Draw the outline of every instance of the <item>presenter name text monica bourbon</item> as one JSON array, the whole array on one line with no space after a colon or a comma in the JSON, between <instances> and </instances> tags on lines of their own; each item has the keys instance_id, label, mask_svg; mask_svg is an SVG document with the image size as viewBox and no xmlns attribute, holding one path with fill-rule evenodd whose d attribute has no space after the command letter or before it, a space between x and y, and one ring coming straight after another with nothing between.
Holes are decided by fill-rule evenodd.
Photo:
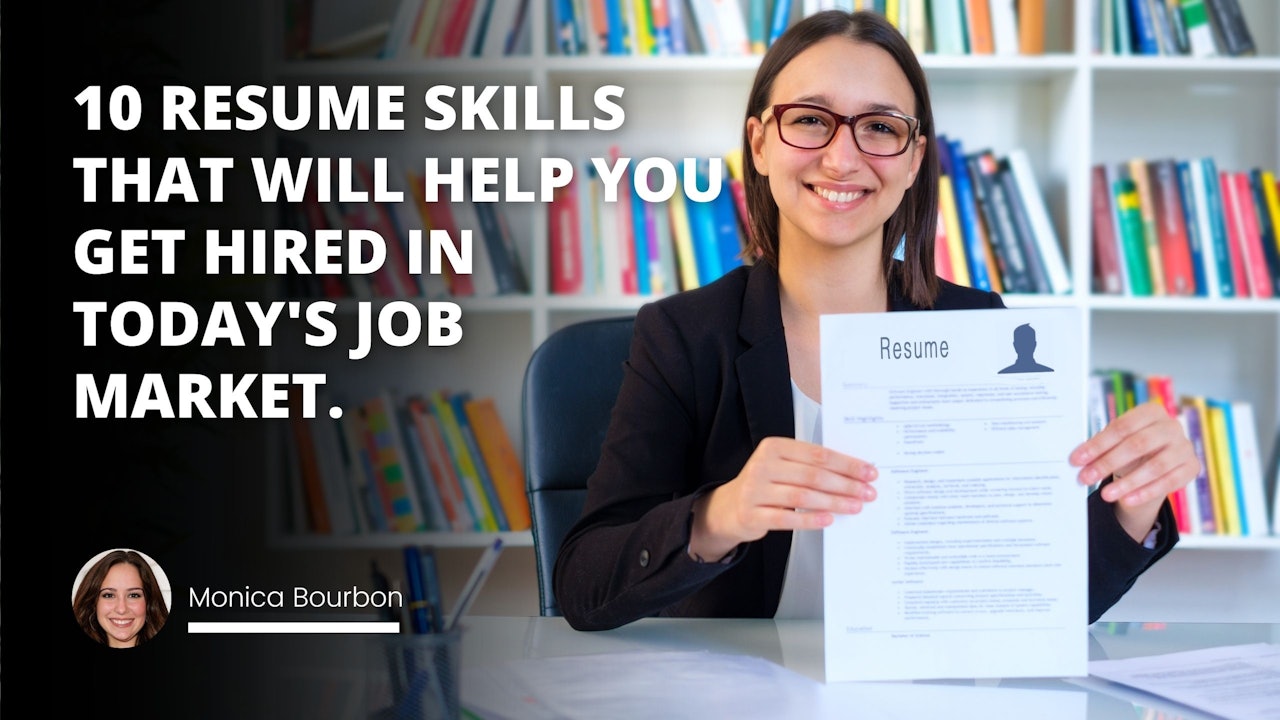
<instances>
[{"instance_id":1,"label":"presenter name text monica bourbon","mask_svg":"<svg viewBox=\"0 0 1280 720\"><path fill-rule=\"evenodd\" d=\"M397 590L365 590L356 586L345 589L333 589L321 590L295 586L290 589L256 589L247 585L242 589L189 588L189 600L191 608L332 608L354 609L375 608L399 608L404 606L403 594Z\"/></svg>"}]
</instances>

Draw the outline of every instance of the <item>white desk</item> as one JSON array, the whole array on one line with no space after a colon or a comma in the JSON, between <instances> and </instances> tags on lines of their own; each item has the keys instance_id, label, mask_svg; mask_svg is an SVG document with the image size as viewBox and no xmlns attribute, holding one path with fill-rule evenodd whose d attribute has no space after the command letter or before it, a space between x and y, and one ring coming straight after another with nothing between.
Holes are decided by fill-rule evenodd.
<instances>
[{"instance_id":1,"label":"white desk","mask_svg":"<svg viewBox=\"0 0 1280 720\"><path fill-rule=\"evenodd\" d=\"M1135 702L1063 679L962 680L907 683L824 683L822 626L814 621L648 619L611 631L592 633L575 632L561 618L468 617L463 647L463 705L480 693L469 680L481 674L477 668L495 668L508 661L531 668L530 660L562 658L566 668L576 666L573 657L635 653L635 663L657 656L646 653L705 652L761 658L803 676L790 683L790 673L744 678L742 688L730 691L748 698L763 697L767 700L754 706L761 711L733 717L797 717L920 718L932 715L987 720L1012 716L1074 720L1142 717L1189 720L1212 717L1150 696ZM1101 623L1091 628L1090 659L1114 659L1234 644L1280 641L1280 624L1200 624L1154 625ZM673 677L661 685L659 697L650 682L638 689L625 671L598 693L617 714L648 719L682 705L690 710L681 717L715 718L728 716L707 705L718 692L685 678ZM770 703L772 683L787 700ZM564 685L565 692L575 691L572 677Z\"/></svg>"},{"instance_id":2,"label":"white desk","mask_svg":"<svg viewBox=\"0 0 1280 720\"><path fill-rule=\"evenodd\" d=\"M1060 678L872 683L824 683L822 627L817 622L758 620L646 619L612 631L592 633L573 631L562 618L470 616L464 620L461 681L463 705L470 708L514 690L512 668L551 677L538 691L566 711L548 716L525 711L502 720L588 717L592 720L689 718L718 720L722 718L776 720L834 718L913 720L942 717L952 720L1208 720L1213 717L1158 698L1129 693L1126 697L1078 684L1098 681ZM257 638L252 657L265 668L265 706L278 708L277 717L306 717L312 720L367 718L365 687L370 672L385 673L387 666L375 636L293 635ZM1090 628L1090 659L1116 659L1228 645L1280 641L1280 624L1186 624L1154 625L1100 623ZM710 681L696 672L672 676L655 669L655 658L689 657L698 652L737 657L750 671ZM579 714L593 703L604 703L609 712Z\"/></svg>"}]
</instances>

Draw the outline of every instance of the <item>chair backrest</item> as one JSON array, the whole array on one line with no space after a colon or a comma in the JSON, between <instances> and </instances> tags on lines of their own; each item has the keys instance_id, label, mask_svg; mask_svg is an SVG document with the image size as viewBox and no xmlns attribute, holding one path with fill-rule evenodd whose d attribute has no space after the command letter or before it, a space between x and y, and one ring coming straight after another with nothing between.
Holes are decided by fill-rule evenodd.
<instances>
[{"instance_id":1,"label":"chair backrest","mask_svg":"<svg viewBox=\"0 0 1280 720\"><path fill-rule=\"evenodd\" d=\"M578 322L555 331L533 352L525 372L522 401L526 488L531 512L541 616L560 616L551 582L556 555L567 532L580 516L586 495L586 480L596 467L612 409L622 381L623 366L629 352L634 318L629 316Z\"/></svg>"}]
</instances>

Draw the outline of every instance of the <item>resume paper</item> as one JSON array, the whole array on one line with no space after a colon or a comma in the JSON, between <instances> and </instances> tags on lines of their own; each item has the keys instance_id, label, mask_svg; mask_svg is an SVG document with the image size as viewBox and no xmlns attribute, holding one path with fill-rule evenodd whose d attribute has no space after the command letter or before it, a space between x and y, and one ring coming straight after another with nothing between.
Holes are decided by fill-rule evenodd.
<instances>
[{"instance_id":1,"label":"resume paper","mask_svg":"<svg viewBox=\"0 0 1280 720\"><path fill-rule=\"evenodd\" d=\"M1082 676L1087 673L1087 489L1076 482L1077 471L1067 463L1070 451L1086 438L1086 350L1079 308L1044 308L827 315L820 318L823 445L877 465L877 499L852 516L840 516L822 533L826 681Z\"/></svg>"}]
</instances>

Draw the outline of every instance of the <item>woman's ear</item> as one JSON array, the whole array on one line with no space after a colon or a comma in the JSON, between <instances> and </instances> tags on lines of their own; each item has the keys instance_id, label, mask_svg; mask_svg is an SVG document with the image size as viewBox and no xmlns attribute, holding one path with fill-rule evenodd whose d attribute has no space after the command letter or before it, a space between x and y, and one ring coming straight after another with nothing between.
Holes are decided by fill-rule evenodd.
<instances>
[{"instance_id":1,"label":"woman's ear","mask_svg":"<svg viewBox=\"0 0 1280 720\"><path fill-rule=\"evenodd\" d=\"M753 116L747 120L746 130L751 151L753 165L757 173L762 176L768 176L763 147L764 147L765 129L763 124L758 118Z\"/></svg>"}]
</instances>

